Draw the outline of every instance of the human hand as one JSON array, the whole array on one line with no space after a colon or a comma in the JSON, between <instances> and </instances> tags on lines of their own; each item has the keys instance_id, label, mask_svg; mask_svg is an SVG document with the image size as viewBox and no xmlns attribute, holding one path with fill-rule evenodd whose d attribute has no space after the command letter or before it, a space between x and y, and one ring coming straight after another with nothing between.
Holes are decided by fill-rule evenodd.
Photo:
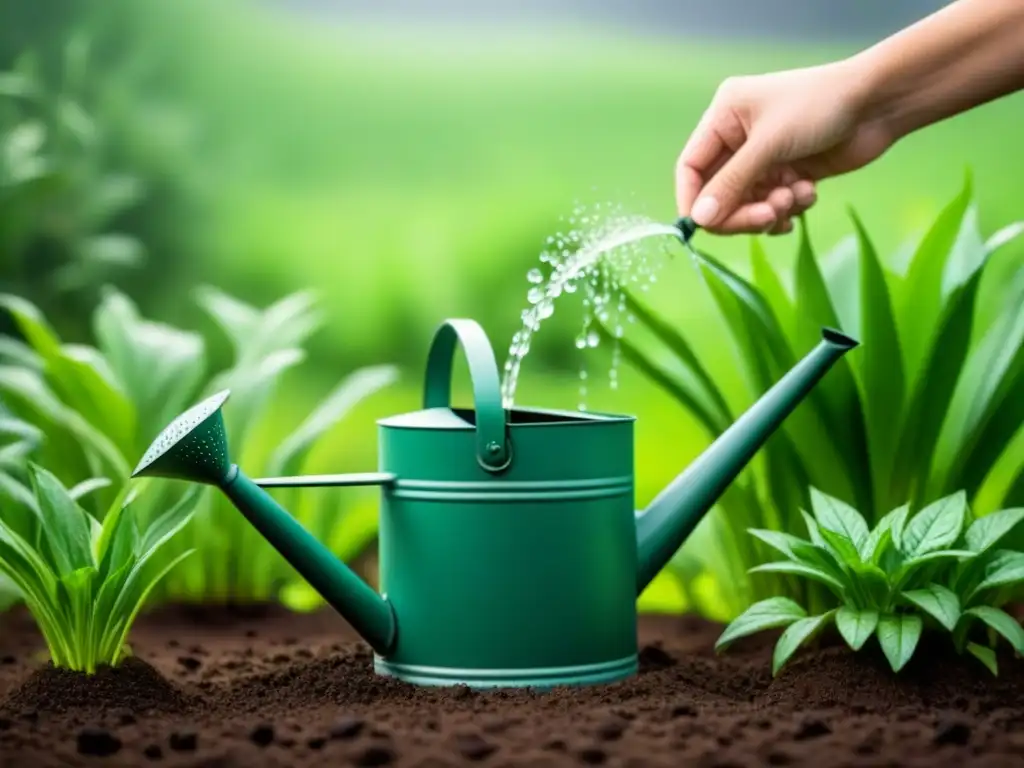
<instances>
[{"instance_id":1,"label":"human hand","mask_svg":"<svg viewBox=\"0 0 1024 768\"><path fill-rule=\"evenodd\" d=\"M816 203L816 182L860 168L883 154L897 138L882 120L867 117L860 85L865 81L852 61L841 61L820 66L724 80L682 152L676 167L676 188L679 216L690 216L701 228L721 234L756 233L784 234L793 230L792 219Z\"/></svg>"}]
</instances>

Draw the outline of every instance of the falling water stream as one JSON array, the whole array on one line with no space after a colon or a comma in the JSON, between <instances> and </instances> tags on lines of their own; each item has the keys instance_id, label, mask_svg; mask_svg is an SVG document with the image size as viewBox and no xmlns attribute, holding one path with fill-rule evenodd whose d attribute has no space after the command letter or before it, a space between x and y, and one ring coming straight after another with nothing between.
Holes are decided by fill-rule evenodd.
<instances>
[{"instance_id":1,"label":"falling water stream","mask_svg":"<svg viewBox=\"0 0 1024 768\"><path fill-rule=\"evenodd\" d=\"M570 220L571 232L550 236L539 260L550 268L546 276L542 268L532 268L526 277L530 285L527 296L528 306L521 314L522 325L513 337L504 369L502 395L505 408L512 408L522 363L529 351L532 338L544 321L553 315L555 301L566 294L583 293L583 325L575 343L581 351L599 346L601 337L594 325L596 321L609 328L615 340L608 382L613 389L617 387L617 374L620 357L618 339L622 337L625 324L633 321L626 308L625 288L636 286L646 292L657 279L657 273L667 260L667 244L663 240L662 248L650 248L650 238L672 237L678 244L679 229L641 216L623 214L619 209L602 210L599 205L591 213L578 206ZM585 366L580 367L580 410L586 410L587 383L588 374Z\"/></svg>"}]
</instances>

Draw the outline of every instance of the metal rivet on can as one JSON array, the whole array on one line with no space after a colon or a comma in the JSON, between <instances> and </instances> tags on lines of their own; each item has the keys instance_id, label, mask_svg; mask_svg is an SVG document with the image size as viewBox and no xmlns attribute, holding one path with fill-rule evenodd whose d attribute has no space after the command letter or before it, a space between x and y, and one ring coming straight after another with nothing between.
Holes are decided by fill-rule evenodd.
<instances>
[{"instance_id":1,"label":"metal rivet on can","mask_svg":"<svg viewBox=\"0 0 1024 768\"><path fill-rule=\"evenodd\" d=\"M488 443L486 447L489 454L493 456L498 455L501 451L501 446L496 442L493 441Z\"/></svg>"}]
</instances>

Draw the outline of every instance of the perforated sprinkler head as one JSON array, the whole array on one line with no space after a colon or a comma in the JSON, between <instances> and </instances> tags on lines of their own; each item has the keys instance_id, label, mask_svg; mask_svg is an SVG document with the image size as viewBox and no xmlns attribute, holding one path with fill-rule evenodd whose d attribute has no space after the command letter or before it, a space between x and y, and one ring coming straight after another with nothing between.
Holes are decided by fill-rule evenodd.
<instances>
[{"instance_id":1,"label":"perforated sprinkler head","mask_svg":"<svg viewBox=\"0 0 1024 768\"><path fill-rule=\"evenodd\" d=\"M179 479L217 485L224 481L231 467L221 407L230 394L230 390L224 390L201 402L179 416L162 431L149 447L131 477L149 476Z\"/></svg>"}]
</instances>

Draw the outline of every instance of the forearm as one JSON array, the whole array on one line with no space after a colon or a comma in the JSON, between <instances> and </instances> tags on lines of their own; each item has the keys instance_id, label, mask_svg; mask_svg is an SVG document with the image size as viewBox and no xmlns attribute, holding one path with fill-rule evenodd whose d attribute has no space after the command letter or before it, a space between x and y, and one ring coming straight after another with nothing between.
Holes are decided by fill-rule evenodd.
<instances>
[{"instance_id":1,"label":"forearm","mask_svg":"<svg viewBox=\"0 0 1024 768\"><path fill-rule=\"evenodd\" d=\"M959 0L846 61L856 81L858 108L864 120L883 123L895 140L921 128L1024 88L1024 0Z\"/></svg>"}]
</instances>

